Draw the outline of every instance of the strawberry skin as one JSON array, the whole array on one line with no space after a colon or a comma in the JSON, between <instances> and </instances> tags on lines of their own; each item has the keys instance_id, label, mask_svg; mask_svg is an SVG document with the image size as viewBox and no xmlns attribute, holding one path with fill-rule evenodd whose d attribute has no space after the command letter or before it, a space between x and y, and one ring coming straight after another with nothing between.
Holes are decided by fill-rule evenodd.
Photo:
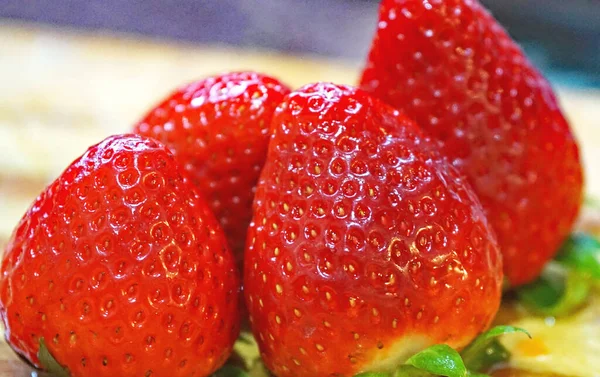
<instances>
[{"instance_id":1,"label":"strawberry skin","mask_svg":"<svg viewBox=\"0 0 600 377\"><path fill-rule=\"evenodd\" d=\"M312 84L290 94L276 111L271 128L273 133L265 165L258 184L245 255L244 291L252 328L267 367L279 377L351 376L362 371L392 369L413 353L431 344L446 343L454 347L462 347L488 326L499 306L503 276L500 252L476 196L451 165L437 152L438 146L426 137L415 124L397 111L357 89L329 84Z\"/></svg>"},{"instance_id":2,"label":"strawberry skin","mask_svg":"<svg viewBox=\"0 0 600 377\"><path fill-rule=\"evenodd\" d=\"M577 145L548 82L532 65L504 30L477 0L382 0L378 28L361 81L362 88L407 114L434 138L443 142L445 152L467 176L481 202L496 233L504 258L505 274L513 285L525 284L537 277L548 260L552 258L570 231L577 216L582 198L582 169Z\"/></svg>"},{"instance_id":3,"label":"strawberry skin","mask_svg":"<svg viewBox=\"0 0 600 377\"><path fill-rule=\"evenodd\" d=\"M112 136L89 149L40 195L21 220L8 244L1 266L0 287L0 313L6 329L6 339L13 349L40 368L37 352L42 338L55 359L70 371L71 376L207 376L224 363L239 332L239 306L240 286L234 259L218 222L193 185L183 178L184 172L166 147L153 140L135 135Z\"/></svg>"},{"instance_id":4,"label":"strawberry skin","mask_svg":"<svg viewBox=\"0 0 600 377\"><path fill-rule=\"evenodd\" d=\"M247 229L251 217L251 208L256 183L265 160L268 141L268 128L275 108L290 90L275 78L252 72L240 72L211 77L180 88L165 99L147 115L135 128L135 132L159 140L170 148L206 199L224 229L231 247L239 262L242 258Z\"/></svg>"}]
</instances>

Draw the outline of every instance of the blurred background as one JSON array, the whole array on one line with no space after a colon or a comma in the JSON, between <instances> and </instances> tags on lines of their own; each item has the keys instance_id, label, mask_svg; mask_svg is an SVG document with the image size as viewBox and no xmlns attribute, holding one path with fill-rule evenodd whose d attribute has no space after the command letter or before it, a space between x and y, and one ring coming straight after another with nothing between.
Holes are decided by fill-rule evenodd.
<instances>
[{"instance_id":1,"label":"blurred background","mask_svg":"<svg viewBox=\"0 0 600 377\"><path fill-rule=\"evenodd\" d=\"M298 54L309 53L343 59L352 62L362 62L374 30L378 4L375 0L115 0L0 0L0 18L113 33L126 33L168 40L175 40L206 44L221 44L240 47L258 47ZM568 85L600 87L600 0L482 0L515 38L522 43L530 57L553 81Z\"/></svg>"}]
</instances>

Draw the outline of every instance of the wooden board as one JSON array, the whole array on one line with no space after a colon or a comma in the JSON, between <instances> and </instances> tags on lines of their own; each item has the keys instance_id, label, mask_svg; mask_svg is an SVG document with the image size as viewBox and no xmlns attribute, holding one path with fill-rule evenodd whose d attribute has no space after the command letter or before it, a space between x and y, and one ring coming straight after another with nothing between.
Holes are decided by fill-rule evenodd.
<instances>
[{"instance_id":1,"label":"wooden board","mask_svg":"<svg viewBox=\"0 0 600 377\"><path fill-rule=\"evenodd\" d=\"M355 64L329 60L315 56L289 56L267 51L247 51L215 46L211 47L163 43L118 36L96 36L29 25L10 24L2 21L0 28L0 246L8 238L13 228L28 206L44 187L89 146L111 134L127 132L132 124L153 104L174 88L188 81L219 72L248 69L267 72L296 87L309 82L324 81L353 84L358 76L360 62ZM561 99L582 145L583 157L587 168L588 192L600 198L600 170L595 166L600 160L600 92L560 89ZM0 341L0 377L30 376L31 371L13 354L4 342Z\"/></svg>"}]
</instances>

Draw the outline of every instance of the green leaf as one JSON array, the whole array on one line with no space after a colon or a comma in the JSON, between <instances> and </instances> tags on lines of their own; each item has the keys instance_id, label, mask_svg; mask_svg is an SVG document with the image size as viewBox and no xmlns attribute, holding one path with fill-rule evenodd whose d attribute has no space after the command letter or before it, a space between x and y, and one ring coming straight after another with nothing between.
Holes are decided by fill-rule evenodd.
<instances>
[{"instance_id":1,"label":"green leaf","mask_svg":"<svg viewBox=\"0 0 600 377\"><path fill-rule=\"evenodd\" d=\"M523 333L530 337L532 336L524 329L512 326L497 326L480 335L460 353L469 372L469 377L480 377L488 375L477 373L489 368L498 363L506 361L510 358L510 353L497 339L500 335L515 333Z\"/></svg>"},{"instance_id":2,"label":"green leaf","mask_svg":"<svg viewBox=\"0 0 600 377\"><path fill-rule=\"evenodd\" d=\"M461 354L447 345L443 344L434 345L416 354L407 360L406 364L399 367L391 377L433 377L437 376L452 377L490 377L479 372L487 369L497 363L508 360L510 354L497 339L499 335L514 333L522 333L532 337L526 330L512 326L497 326L478 336ZM354 377L390 377L388 373L372 372L365 372Z\"/></svg>"},{"instance_id":3,"label":"green leaf","mask_svg":"<svg viewBox=\"0 0 600 377\"><path fill-rule=\"evenodd\" d=\"M516 333L521 333L525 334L531 338L528 332L518 327L510 326L497 326L480 335L467 346L461 353L464 363L469 370L476 371L482 371L499 362L508 360L510 356L509 352L495 339L501 335Z\"/></svg>"},{"instance_id":4,"label":"green leaf","mask_svg":"<svg viewBox=\"0 0 600 377\"><path fill-rule=\"evenodd\" d=\"M497 337L501 335L513 333L523 333L530 337L530 335L526 330L512 326L497 326L480 335L460 353L467 368L472 371L481 371L486 369L499 362L506 361L510 356L509 352L497 341Z\"/></svg>"},{"instance_id":5,"label":"green leaf","mask_svg":"<svg viewBox=\"0 0 600 377\"><path fill-rule=\"evenodd\" d=\"M469 370L478 371L489 370L493 366L505 362L509 360L511 355L509 351L501 344L499 340L493 339L488 346L488 347L484 349L482 354L478 357L474 359L471 359L468 368L473 368Z\"/></svg>"},{"instance_id":6,"label":"green leaf","mask_svg":"<svg viewBox=\"0 0 600 377\"><path fill-rule=\"evenodd\" d=\"M582 233L575 233L570 236L561 248L554 261L547 265L542 275L536 281L518 289L517 293L521 301L528 309L537 314L548 316L562 316L570 314L584 304L591 292L593 285L600 282L600 242L592 236Z\"/></svg>"},{"instance_id":7,"label":"green leaf","mask_svg":"<svg viewBox=\"0 0 600 377\"><path fill-rule=\"evenodd\" d=\"M566 315L573 312L584 304L590 294L592 283L588 276L579 274L575 272L570 272L567 278L564 292L559 301L553 306L544 310L542 314L549 316L559 316Z\"/></svg>"},{"instance_id":8,"label":"green leaf","mask_svg":"<svg viewBox=\"0 0 600 377\"><path fill-rule=\"evenodd\" d=\"M250 345L256 345L256 342L251 332L247 331L241 331L239 336L237 340L239 342Z\"/></svg>"},{"instance_id":9,"label":"green leaf","mask_svg":"<svg viewBox=\"0 0 600 377\"><path fill-rule=\"evenodd\" d=\"M480 373L469 371L468 373L468 377L490 377L490 375L482 373Z\"/></svg>"},{"instance_id":10,"label":"green leaf","mask_svg":"<svg viewBox=\"0 0 600 377\"><path fill-rule=\"evenodd\" d=\"M232 365L226 364L214 373L213 373L212 377L249 377L248 373L241 368Z\"/></svg>"},{"instance_id":11,"label":"green leaf","mask_svg":"<svg viewBox=\"0 0 600 377\"><path fill-rule=\"evenodd\" d=\"M273 377L273 376L267 369L264 365L264 364L260 359L255 361L250 369L249 369L248 373L253 377Z\"/></svg>"},{"instance_id":12,"label":"green leaf","mask_svg":"<svg viewBox=\"0 0 600 377\"><path fill-rule=\"evenodd\" d=\"M535 281L521 287L517 290L517 294L521 302L530 309L538 313L545 308L550 308L555 305L560 299L564 292L564 282L542 275Z\"/></svg>"},{"instance_id":13,"label":"green leaf","mask_svg":"<svg viewBox=\"0 0 600 377\"><path fill-rule=\"evenodd\" d=\"M250 370L258 362L260 362L260 355L257 344L251 333L247 332L242 332L234 345L233 352L228 363L241 367L246 370Z\"/></svg>"},{"instance_id":14,"label":"green leaf","mask_svg":"<svg viewBox=\"0 0 600 377\"><path fill-rule=\"evenodd\" d=\"M467 370L459 353L447 345L443 344L439 344L430 347L416 354L407 360L407 364L435 375L449 377L463 377L467 376Z\"/></svg>"},{"instance_id":15,"label":"green leaf","mask_svg":"<svg viewBox=\"0 0 600 377\"><path fill-rule=\"evenodd\" d=\"M41 364L47 372L48 371L52 376L59 377L71 377L68 369L59 364L56 360L51 354L48 349L43 338L40 338L39 343L38 359L39 359Z\"/></svg>"},{"instance_id":16,"label":"green leaf","mask_svg":"<svg viewBox=\"0 0 600 377\"><path fill-rule=\"evenodd\" d=\"M353 376L356 377L390 377L390 375L389 373L381 372L364 372Z\"/></svg>"},{"instance_id":17,"label":"green leaf","mask_svg":"<svg viewBox=\"0 0 600 377\"><path fill-rule=\"evenodd\" d=\"M417 368L411 365L401 365L397 370L392 377L437 377L434 375L426 371ZM470 371L467 371L467 377L490 377L489 375Z\"/></svg>"},{"instance_id":18,"label":"green leaf","mask_svg":"<svg viewBox=\"0 0 600 377\"><path fill-rule=\"evenodd\" d=\"M586 273L594 279L600 280L600 242L595 238L589 235L582 233L577 233L571 235L564 244L556 257L556 261L568 268L582 273Z\"/></svg>"},{"instance_id":19,"label":"green leaf","mask_svg":"<svg viewBox=\"0 0 600 377\"><path fill-rule=\"evenodd\" d=\"M547 316L556 316L556 317L568 315L581 306L587 299L590 293L592 285L592 280L587 274L576 271L566 271L566 277L558 278L546 272L534 282L519 288L517 293L521 302L531 311L537 314Z\"/></svg>"},{"instance_id":20,"label":"green leaf","mask_svg":"<svg viewBox=\"0 0 600 377\"><path fill-rule=\"evenodd\" d=\"M411 365L402 365L394 372L393 377L435 377L434 375L428 372L421 369L419 369Z\"/></svg>"}]
</instances>

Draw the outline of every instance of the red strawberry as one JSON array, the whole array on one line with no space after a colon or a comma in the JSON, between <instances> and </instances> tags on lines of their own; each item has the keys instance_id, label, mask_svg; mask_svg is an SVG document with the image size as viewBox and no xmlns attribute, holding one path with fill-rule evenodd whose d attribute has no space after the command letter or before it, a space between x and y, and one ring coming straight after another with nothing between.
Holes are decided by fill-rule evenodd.
<instances>
[{"instance_id":1,"label":"red strawberry","mask_svg":"<svg viewBox=\"0 0 600 377\"><path fill-rule=\"evenodd\" d=\"M424 136L415 124L390 107L353 88L328 84L313 84L289 95L276 111L271 127L273 134L265 166L258 184L245 259L245 295L252 327L267 367L279 377L351 376L362 371L391 369L408 356L429 345L442 342L461 348L488 326L500 304L502 270L500 254L476 196L455 170L437 151L437 145Z\"/></svg>"},{"instance_id":2,"label":"red strawberry","mask_svg":"<svg viewBox=\"0 0 600 377\"><path fill-rule=\"evenodd\" d=\"M242 259L247 228L251 218L251 209L255 186L265 159L268 142L268 128L275 108L290 90L275 78L251 72L242 72L213 77L189 84L174 92L148 114L135 128L136 133L153 137L168 146L188 172L193 182L207 199L211 207L224 229L230 244L238 260Z\"/></svg>"},{"instance_id":3,"label":"red strawberry","mask_svg":"<svg viewBox=\"0 0 600 377\"><path fill-rule=\"evenodd\" d=\"M497 234L504 258L505 273L513 285L524 284L538 276L546 262L551 259L570 231L579 209L582 197L582 174L577 145L549 84L532 65L503 29L476 0L383 0L380 11L379 26L361 82L363 88L404 112L435 138L444 142L446 154L452 158L455 166L463 169L479 197Z\"/></svg>"},{"instance_id":4,"label":"red strawberry","mask_svg":"<svg viewBox=\"0 0 600 377\"><path fill-rule=\"evenodd\" d=\"M7 342L20 354L37 366L39 343L42 338L55 359L69 370L72 376L207 376L225 362L239 331L239 284L233 256L217 221L194 187L182 178L182 171L167 148L150 139L133 135L111 137L92 147L42 193L23 217L8 244L1 267L0 286L0 313L5 325Z\"/></svg>"}]
</instances>

